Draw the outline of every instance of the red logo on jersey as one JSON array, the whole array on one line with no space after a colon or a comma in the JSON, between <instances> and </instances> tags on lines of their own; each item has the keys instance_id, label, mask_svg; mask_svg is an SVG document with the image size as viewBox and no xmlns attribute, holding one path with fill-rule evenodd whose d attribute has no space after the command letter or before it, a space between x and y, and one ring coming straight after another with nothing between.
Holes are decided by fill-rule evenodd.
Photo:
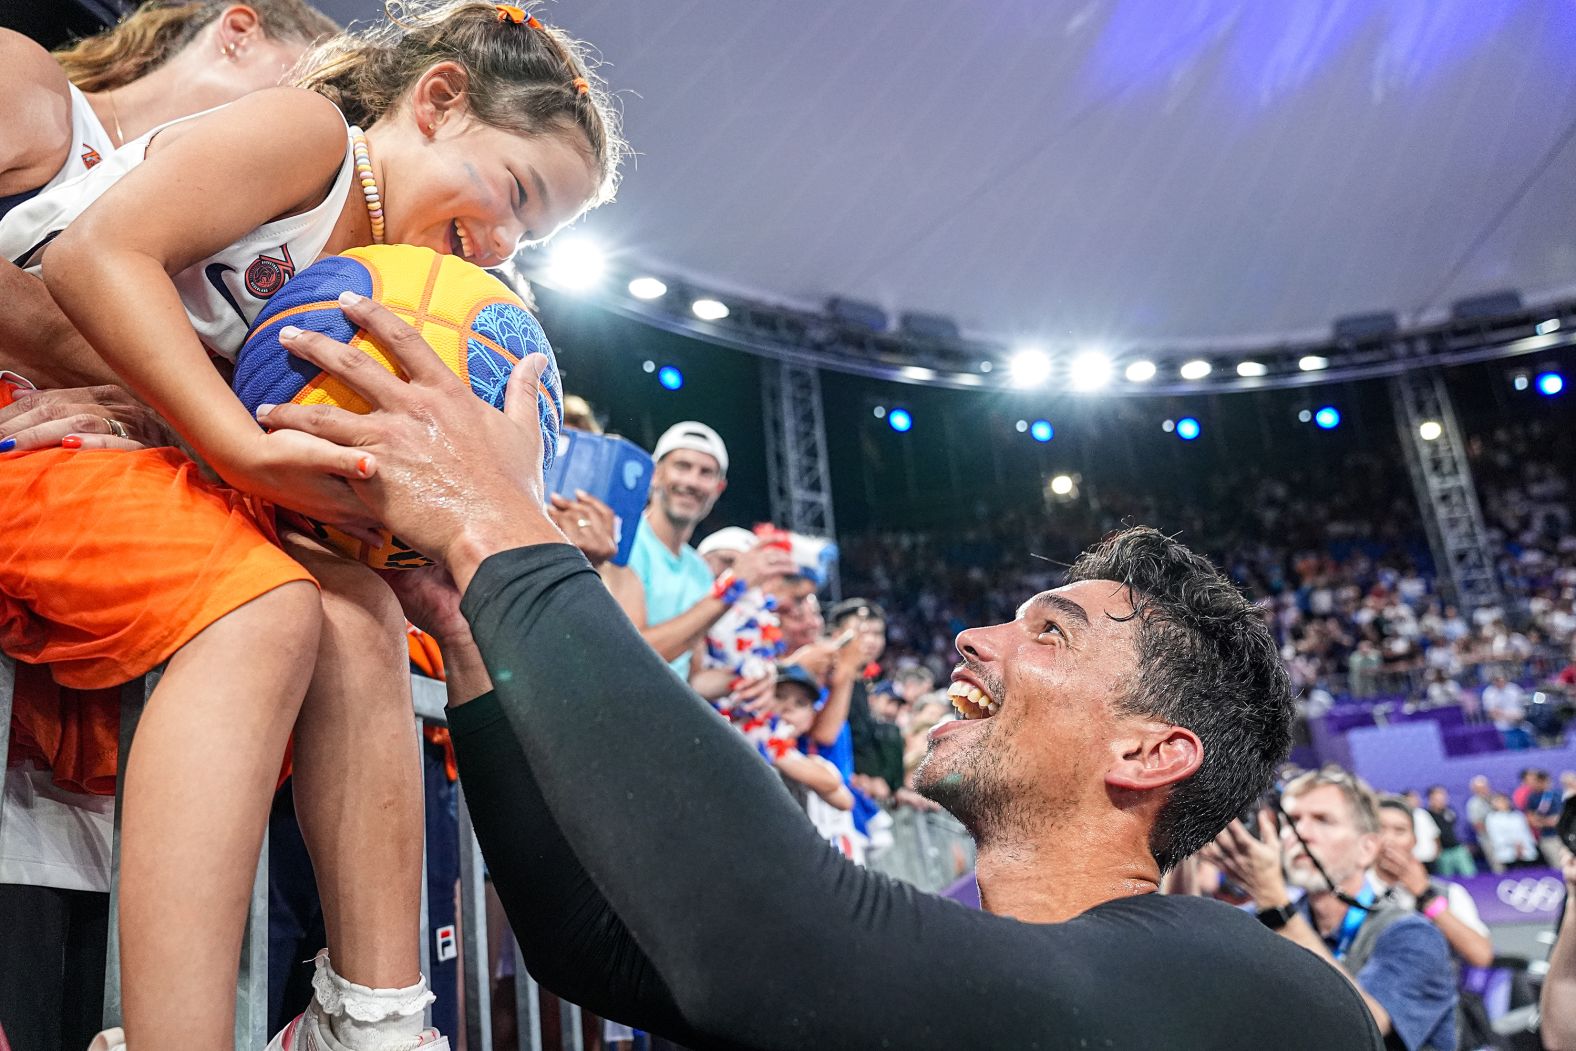
<instances>
[{"instance_id":1,"label":"red logo on jersey","mask_svg":"<svg viewBox=\"0 0 1576 1051\"><path fill-rule=\"evenodd\" d=\"M282 287L296 272L287 246L281 245L277 250L281 258L261 253L247 268L244 275L245 286L250 294L259 299L268 299Z\"/></svg>"},{"instance_id":2,"label":"red logo on jersey","mask_svg":"<svg viewBox=\"0 0 1576 1051\"><path fill-rule=\"evenodd\" d=\"M102 158L99 152L91 146L84 142L81 156L81 160L86 169L90 169L97 165L101 162Z\"/></svg>"}]
</instances>

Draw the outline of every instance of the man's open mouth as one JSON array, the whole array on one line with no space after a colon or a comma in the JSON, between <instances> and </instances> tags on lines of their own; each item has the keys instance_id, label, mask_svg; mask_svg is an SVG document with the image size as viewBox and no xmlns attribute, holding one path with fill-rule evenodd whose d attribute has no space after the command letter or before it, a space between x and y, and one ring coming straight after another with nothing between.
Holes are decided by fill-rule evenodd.
<instances>
[{"instance_id":1,"label":"man's open mouth","mask_svg":"<svg viewBox=\"0 0 1576 1051\"><path fill-rule=\"evenodd\" d=\"M993 716L999 712L1002 705L979 686L965 679L955 679L949 688L948 695L953 707L964 720L984 719Z\"/></svg>"}]
</instances>

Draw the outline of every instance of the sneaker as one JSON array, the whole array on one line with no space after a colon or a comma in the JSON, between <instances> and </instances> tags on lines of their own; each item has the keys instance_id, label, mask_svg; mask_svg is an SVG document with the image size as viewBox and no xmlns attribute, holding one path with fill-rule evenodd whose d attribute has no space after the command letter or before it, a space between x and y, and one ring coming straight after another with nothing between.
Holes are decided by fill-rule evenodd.
<instances>
[{"instance_id":1,"label":"sneaker","mask_svg":"<svg viewBox=\"0 0 1576 1051\"><path fill-rule=\"evenodd\" d=\"M100 1032L89 1045L88 1051L125 1051L126 1047L124 1030L120 1026Z\"/></svg>"},{"instance_id":2,"label":"sneaker","mask_svg":"<svg viewBox=\"0 0 1576 1051\"><path fill-rule=\"evenodd\" d=\"M345 1045L335 1039L317 1004L313 1002L308 1009L289 1023L267 1046L266 1051L348 1051ZM385 1051L450 1051L449 1041L436 1030L430 1028L421 1032L413 1042L408 1041L396 1046L391 1044L386 1046ZM108 1046L102 1049L96 1045L88 1051L124 1051L123 1045L119 1047Z\"/></svg>"}]
</instances>

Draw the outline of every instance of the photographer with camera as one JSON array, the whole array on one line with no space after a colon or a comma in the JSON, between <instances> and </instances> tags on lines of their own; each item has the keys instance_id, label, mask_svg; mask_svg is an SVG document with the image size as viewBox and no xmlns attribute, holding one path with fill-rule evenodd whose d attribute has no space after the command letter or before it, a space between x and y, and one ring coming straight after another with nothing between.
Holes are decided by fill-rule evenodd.
<instances>
[{"instance_id":1,"label":"photographer with camera","mask_svg":"<svg viewBox=\"0 0 1576 1051\"><path fill-rule=\"evenodd\" d=\"M1277 838L1277 824L1271 811L1260 812L1257 838L1235 820L1201 853L1248 893L1264 925L1340 967L1355 984L1389 1046L1414 1051L1452 1051L1456 1046L1456 979L1445 938L1425 916L1392 900L1366 875L1382 852L1378 810L1372 790L1357 777L1329 769L1304 774L1285 786L1281 806L1287 825ZM1306 892L1298 900L1291 887ZM1425 908L1444 908L1431 900Z\"/></svg>"}]
</instances>

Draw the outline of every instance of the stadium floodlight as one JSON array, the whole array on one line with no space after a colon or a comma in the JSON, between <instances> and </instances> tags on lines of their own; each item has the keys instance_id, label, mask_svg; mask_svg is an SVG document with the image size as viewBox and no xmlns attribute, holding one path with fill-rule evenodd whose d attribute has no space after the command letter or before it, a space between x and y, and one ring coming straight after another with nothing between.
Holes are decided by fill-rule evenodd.
<instances>
[{"instance_id":1,"label":"stadium floodlight","mask_svg":"<svg viewBox=\"0 0 1576 1051\"><path fill-rule=\"evenodd\" d=\"M1074 389L1082 391L1095 391L1103 388L1111 381L1112 363L1107 355L1100 351L1090 350L1079 353L1071 362L1069 368L1069 382Z\"/></svg>"},{"instance_id":2,"label":"stadium floodlight","mask_svg":"<svg viewBox=\"0 0 1576 1051\"><path fill-rule=\"evenodd\" d=\"M1208 376L1213 369L1209 362L1200 359L1187 362L1180 367L1180 376L1186 380L1200 380Z\"/></svg>"},{"instance_id":3,"label":"stadium floodlight","mask_svg":"<svg viewBox=\"0 0 1576 1051\"><path fill-rule=\"evenodd\" d=\"M1157 371L1155 364L1151 361L1141 360L1130 363L1126 368L1124 375L1129 382L1140 383L1147 382L1153 379Z\"/></svg>"},{"instance_id":4,"label":"stadium floodlight","mask_svg":"<svg viewBox=\"0 0 1576 1051\"><path fill-rule=\"evenodd\" d=\"M1051 370L1051 358L1040 348L1028 347L1016 351L1010 360L1009 367L1012 384L1016 387L1027 389L1043 385L1049 378Z\"/></svg>"},{"instance_id":5,"label":"stadium floodlight","mask_svg":"<svg viewBox=\"0 0 1576 1051\"><path fill-rule=\"evenodd\" d=\"M1298 367L1301 371L1308 372L1321 371L1327 368L1329 363L1328 358L1318 355L1307 355L1300 358L1298 362Z\"/></svg>"},{"instance_id":6,"label":"stadium floodlight","mask_svg":"<svg viewBox=\"0 0 1576 1051\"><path fill-rule=\"evenodd\" d=\"M730 311L727 305L718 300L710 298L701 298L693 301L691 308L695 316L703 320L710 321L722 320L729 316Z\"/></svg>"},{"instance_id":7,"label":"stadium floodlight","mask_svg":"<svg viewBox=\"0 0 1576 1051\"><path fill-rule=\"evenodd\" d=\"M1068 474L1058 474L1051 479L1049 487L1052 493L1058 496L1068 496L1074 489L1074 480Z\"/></svg>"},{"instance_id":8,"label":"stadium floodlight","mask_svg":"<svg viewBox=\"0 0 1576 1051\"><path fill-rule=\"evenodd\" d=\"M1441 437L1443 432L1442 426L1438 421L1432 420L1426 420L1419 425L1418 432L1420 437L1425 441L1434 441Z\"/></svg>"},{"instance_id":9,"label":"stadium floodlight","mask_svg":"<svg viewBox=\"0 0 1576 1051\"><path fill-rule=\"evenodd\" d=\"M1237 364L1236 371L1240 378L1256 378L1265 376L1269 370L1262 362L1254 361L1242 361Z\"/></svg>"},{"instance_id":10,"label":"stadium floodlight","mask_svg":"<svg viewBox=\"0 0 1576 1051\"><path fill-rule=\"evenodd\" d=\"M551 251L548 270L548 282L556 287L569 291L587 291L600 284L606 272L606 258L601 248L586 238L572 238L555 243Z\"/></svg>"},{"instance_id":11,"label":"stadium floodlight","mask_svg":"<svg viewBox=\"0 0 1576 1051\"><path fill-rule=\"evenodd\" d=\"M628 283L628 291L631 296L643 300L653 300L661 298L667 291L667 285L658 278L647 276L635 278Z\"/></svg>"}]
</instances>

